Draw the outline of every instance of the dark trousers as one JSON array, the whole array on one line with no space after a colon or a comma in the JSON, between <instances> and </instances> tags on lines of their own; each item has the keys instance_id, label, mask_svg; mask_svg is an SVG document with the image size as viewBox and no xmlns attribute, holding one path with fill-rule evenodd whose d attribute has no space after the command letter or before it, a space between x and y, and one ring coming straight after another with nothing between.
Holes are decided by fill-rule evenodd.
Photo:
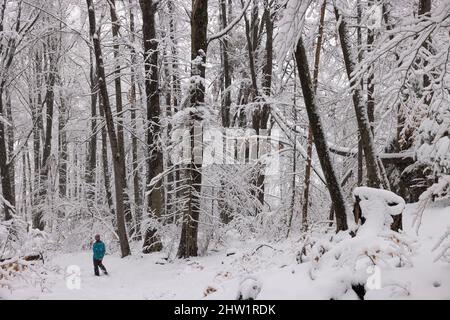
<instances>
[{"instance_id":1,"label":"dark trousers","mask_svg":"<svg viewBox=\"0 0 450 320\"><path fill-rule=\"evenodd\" d=\"M94 272L96 276L99 276L99 268L106 274L107 272L105 267L102 263L102 260L93 259L94 267Z\"/></svg>"}]
</instances>

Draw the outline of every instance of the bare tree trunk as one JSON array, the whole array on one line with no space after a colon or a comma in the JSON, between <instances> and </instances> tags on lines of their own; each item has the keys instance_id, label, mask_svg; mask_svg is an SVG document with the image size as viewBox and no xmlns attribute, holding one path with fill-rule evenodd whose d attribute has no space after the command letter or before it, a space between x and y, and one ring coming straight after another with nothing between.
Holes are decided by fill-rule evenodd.
<instances>
[{"instance_id":1,"label":"bare tree trunk","mask_svg":"<svg viewBox=\"0 0 450 320\"><path fill-rule=\"evenodd\" d=\"M135 74L136 54L134 47L131 47L131 53L130 51L131 59L130 69L131 75L130 82L129 101L131 106L131 110L130 114L132 130L132 166L134 199L135 209L134 217L135 219L135 224L129 234L135 234L135 240L141 240L142 237L141 232L142 208L141 186L138 162L138 145L137 136L138 134L137 129L136 110L137 106L136 101L136 78ZM135 30L134 5L135 4L134 0L130 0L130 6L129 10L130 24L131 43L135 44Z\"/></svg>"},{"instance_id":2,"label":"bare tree trunk","mask_svg":"<svg viewBox=\"0 0 450 320\"><path fill-rule=\"evenodd\" d=\"M200 201L202 177L202 165L201 161L196 161L196 149L199 137L199 126L202 119L195 111L191 111L189 128L190 136L191 159L186 172L188 179L187 187L188 188L188 198L184 210L181 236L177 256L180 258L187 258L191 256L197 256L198 252L197 238L198 232L198 224L200 209ZM206 70L207 34L208 12L208 4L207 0L192 0L191 35L191 77L204 79ZM205 100L205 87L203 81L195 81L190 90L190 103L191 107L196 108L202 106Z\"/></svg>"},{"instance_id":3,"label":"bare tree trunk","mask_svg":"<svg viewBox=\"0 0 450 320\"><path fill-rule=\"evenodd\" d=\"M47 196L48 173L50 164L49 161L51 153L53 126L54 102L55 96L54 91L56 79L57 67L57 59L56 55L57 47L55 40L56 40L53 36L49 36L46 45L45 44L44 64L47 68L46 87L47 87L45 103L46 103L46 121L45 134L41 164L40 177L40 182L38 190L39 200L40 206L34 218L33 223L35 227L40 230L44 230L45 224L43 217L43 208L42 206Z\"/></svg>"},{"instance_id":4,"label":"bare tree trunk","mask_svg":"<svg viewBox=\"0 0 450 320\"><path fill-rule=\"evenodd\" d=\"M273 63L273 33L274 25L271 7L268 1L264 1L265 6L262 23L265 25L266 31L265 62L263 67L262 90L267 97L271 95ZM258 108L259 125L258 126L257 135L267 135L268 123L270 112L270 106L268 103L264 103L261 109ZM264 204L265 191L264 186L265 177L264 173L265 167L261 165L257 175L258 199L261 204ZM258 143L257 148L259 154L262 147L263 142L266 138L258 137Z\"/></svg>"},{"instance_id":5,"label":"bare tree trunk","mask_svg":"<svg viewBox=\"0 0 450 320\"><path fill-rule=\"evenodd\" d=\"M373 95L374 95L374 74L371 65L368 72L367 85L367 110L370 127L373 135L373 129L374 115L375 103ZM369 54L372 50L372 46L374 42L374 32L372 28L368 28L367 33L367 51ZM372 6L374 4L374 0L368 0L368 6Z\"/></svg>"},{"instance_id":6,"label":"bare tree trunk","mask_svg":"<svg viewBox=\"0 0 450 320\"><path fill-rule=\"evenodd\" d=\"M251 24L249 21L246 14L244 14L245 29L245 33L247 44L251 82L251 86L249 89L249 96L252 102L259 96L257 81L257 75L255 63L256 40L257 38L255 31L257 23L258 17L257 3L254 0L253 4ZM256 188L256 197L262 206L264 202L264 192L262 189L264 185L264 178L261 174L261 167L260 163L257 163L256 168L256 176L253 182ZM261 119L262 115L260 105L252 112L252 127L258 136L260 134L261 124ZM243 1L241 0L241 6L244 7ZM259 209L257 206L256 213L258 213ZM267 79L271 79L271 76Z\"/></svg>"},{"instance_id":7,"label":"bare tree trunk","mask_svg":"<svg viewBox=\"0 0 450 320\"><path fill-rule=\"evenodd\" d=\"M361 138L366 164L368 181L368 185L372 187L379 188L383 188L383 180L378 165L378 161L374 146L373 135L370 129L368 114L366 109L362 102L362 97L360 88L356 81L352 75L355 67L355 62L352 57L352 47L349 41L347 27L344 17L341 16L337 8L334 8L336 19L339 23L338 30L346 69L352 91L352 97L359 130Z\"/></svg>"},{"instance_id":8,"label":"bare tree trunk","mask_svg":"<svg viewBox=\"0 0 450 320\"><path fill-rule=\"evenodd\" d=\"M172 68L171 81L172 110L172 114L177 113L182 99L181 94L181 86L179 68L178 53L177 46L178 42L176 36L177 29L176 26L176 15L174 5L172 0L168 0L168 5L170 17L169 28L169 37L171 41L171 54L172 52L171 64ZM180 174L181 170L178 164L170 175L171 176L170 180L173 181L173 185L172 189L176 190L173 195L173 199L177 199L182 197L182 190L180 180ZM179 214L174 217L173 221L177 221ZM179 207L175 206L176 210Z\"/></svg>"},{"instance_id":9,"label":"bare tree trunk","mask_svg":"<svg viewBox=\"0 0 450 320\"><path fill-rule=\"evenodd\" d=\"M363 184L363 157L364 159L361 137L361 136L358 130L358 142L357 169L357 185L360 186ZM358 62L361 62L362 58L363 58L362 53L362 43L361 20L362 13L361 6L361 0L357 0L357 33L358 55ZM361 89L363 86L363 80L362 78L360 83Z\"/></svg>"},{"instance_id":10,"label":"bare tree trunk","mask_svg":"<svg viewBox=\"0 0 450 320\"><path fill-rule=\"evenodd\" d=\"M229 45L227 38L225 37L221 42L220 49L221 49L222 75L223 75L222 84L221 110L222 126L224 128L229 128L231 124L230 114L231 98L231 70L228 53ZM222 223L226 224L230 222L232 218L229 211L229 208L224 198L225 190L225 181L221 180L218 195L221 200L220 200L218 205L220 213L220 218ZM228 22L227 15L227 7L226 0L220 0L220 6L221 10L220 13L221 27L225 28ZM227 136L224 134L224 148L225 150Z\"/></svg>"},{"instance_id":11,"label":"bare tree trunk","mask_svg":"<svg viewBox=\"0 0 450 320\"><path fill-rule=\"evenodd\" d=\"M98 84L102 100L101 106L105 116L113 161L114 172L116 204L117 224L117 231L119 238L122 258L131 254L127 235L125 221L125 210L123 194L124 187L123 182L125 173L123 172L124 164L124 160L120 152L113 119L106 83L106 79L99 35L96 31L95 12L92 0L86 0L88 9L90 30L90 34L94 47L98 80Z\"/></svg>"},{"instance_id":12,"label":"bare tree trunk","mask_svg":"<svg viewBox=\"0 0 450 320\"><path fill-rule=\"evenodd\" d=\"M307 154L305 172L303 195L302 216L302 230L306 232L308 225L307 216L308 218L309 195L312 161L313 135L311 126L309 126L307 142ZM318 78L320 62L320 55L322 46L324 25L325 14L326 8L326 1L324 1L321 7L320 16L318 38L316 46L315 55L314 67L313 82L313 89L315 94L317 88Z\"/></svg>"},{"instance_id":13,"label":"bare tree trunk","mask_svg":"<svg viewBox=\"0 0 450 320\"><path fill-rule=\"evenodd\" d=\"M24 218L25 222L28 222L27 213L28 208L27 195L28 180L27 177L27 163L26 158L28 154L28 149L26 146L26 148L22 154L22 207L22 211L21 211Z\"/></svg>"},{"instance_id":14,"label":"bare tree trunk","mask_svg":"<svg viewBox=\"0 0 450 320\"><path fill-rule=\"evenodd\" d=\"M107 133L106 128L104 124L102 124L101 131L101 138L102 144L101 153L103 173L103 179L107 203L110 210L112 216L116 215L115 213L112 195L110 178L109 169L108 155L107 146L108 145L107 140ZM100 118L105 119L101 99L99 99L99 108Z\"/></svg>"},{"instance_id":15,"label":"bare tree trunk","mask_svg":"<svg viewBox=\"0 0 450 320\"><path fill-rule=\"evenodd\" d=\"M230 66L229 62L228 53L228 41L225 37L221 42L221 46L223 67L223 95L221 100L221 104L222 126L225 128L230 127L230 117L231 95L230 91L231 83ZM220 4L221 8L221 18L222 28L225 28L227 25L227 19L226 0L221 0Z\"/></svg>"},{"instance_id":16,"label":"bare tree trunk","mask_svg":"<svg viewBox=\"0 0 450 320\"><path fill-rule=\"evenodd\" d=\"M12 198L16 199L15 180L15 165L14 161L10 161L11 156L14 154L14 145L15 141L14 132L14 123L12 115L12 111L11 98L10 94L8 90L5 91L6 105L6 117L9 123L7 130L8 150L8 163L10 175L11 187Z\"/></svg>"},{"instance_id":17,"label":"bare tree trunk","mask_svg":"<svg viewBox=\"0 0 450 320\"><path fill-rule=\"evenodd\" d=\"M32 224L33 228L37 228L38 221L37 218L39 204L40 200L39 196L40 184L41 158L41 133L43 130L43 123L42 110L43 106L42 97L42 57L40 52L38 51L35 56L35 67L36 99L32 99L32 116L34 125L33 130L33 151L34 173L33 183L34 191L32 195L32 201L33 205L32 210Z\"/></svg>"},{"instance_id":18,"label":"bare tree trunk","mask_svg":"<svg viewBox=\"0 0 450 320\"><path fill-rule=\"evenodd\" d=\"M114 69L115 98L117 117L117 135L119 151L123 160L123 166L122 170L124 174L122 183L123 187L123 194L125 210L125 220L131 233L132 227L132 216L127 186L126 174L126 166L125 168L126 161L124 143L123 120L123 113L124 115L123 106L121 80L121 67L119 62L120 56L120 49L118 41L120 26L120 22L115 9L115 0L108 0L110 7L110 12L112 28L113 42L113 53L115 66Z\"/></svg>"},{"instance_id":19,"label":"bare tree trunk","mask_svg":"<svg viewBox=\"0 0 450 320\"><path fill-rule=\"evenodd\" d=\"M296 177L297 163L297 142L296 144L297 136L295 131L293 134L294 135L293 155L292 175L291 188L291 200L290 207L291 205L291 210L288 221L286 238L288 238L291 231L292 223L293 218L295 213L296 187L296 183L297 175ZM294 76L293 93L294 91L293 98L293 120L296 124L298 120L297 113L297 102L296 98L297 88L296 72L295 67L295 61L294 63Z\"/></svg>"},{"instance_id":20,"label":"bare tree trunk","mask_svg":"<svg viewBox=\"0 0 450 320\"><path fill-rule=\"evenodd\" d=\"M145 64L145 85L147 112L147 184L150 189L147 199L148 209L151 213L151 218L158 220L161 216L163 208L163 188L161 182L162 178L151 187L150 184L154 178L163 172L163 159L161 149L158 141L161 130L160 125L160 113L161 115L159 96L158 51L158 41L156 37L155 19L156 5L153 1L140 0L143 19L143 32ZM156 228L152 226L146 229L143 247L143 252L148 253L162 250L162 244Z\"/></svg>"},{"instance_id":21,"label":"bare tree trunk","mask_svg":"<svg viewBox=\"0 0 450 320\"><path fill-rule=\"evenodd\" d=\"M323 127L320 118L315 100L315 96L313 88L313 82L311 81L307 57L301 36L297 44L295 54L297 66L305 103L308 115L310 126L312 130L315 144L321 166L324 173L330 195L334 206L336 219L337 230L348 230L346 209L344 199L340 185L331 162Z\"/></svg>"},{"instance_id":22,"label":"bare tree trunk","mask_svg":"<svg viewBox=\"0 0 450 320\"><path fill-rule=\"evenodd\" d=\"M59 118L58 123L58 127L59 165L59 191L60 197L65 198L67 195L67 167L68 157L67 136L66 132L67 118L67 107L65 97L61 96L60 97Z\"/></svg>"},{"instance_id":23,"label":"bare tree trunk","mask_svg":"<svg viewBox=\"0 0 450 320\"><path fill-rule=\"evenodd\" d=\"M97 127L97 111L96 113L97 105L97 83L93 58L93 53L91 48L90 53L90 78L91 100L91 119L90 138L88 144L88 156L85 176L86 180L87 188L87 204L89 209L94 205L95 197L95 187L96 189L95 180L96 166L97 158L96 160L97 150L97 137L96 133Z\"/></svg>"},{"instance_id":24,"label":"bare tree trunk","mask_svg":"<svg viewBox=\"0 0 450 320\"><path fill-rule=\"evenodd\" d=\"M252 30L246 14L244 14L245 28L245 32L247 43L249 63L250 74L251 80L251 87L250 96L253 101L258 95L257 79L255 66L254 47L254 43L252 43L252 33L251 35ZM254 112L253 121L253 126L255 130L259 130L259 126L260 122L259 117L259 112ZM241 1L242 7L245 5Z\"/></svg>"},{"instance_id":25,"label":"bare tree trunk","mask_svg":"<svg viewBox=\"0 0 450 320\"><path fill-rule=\"evenodd\" d=\"M0 172L3 197L10 204L4 203L5 220L11 220L15 204L15 200L13 197L11 177L7 158L8 153L7 148L7 142L5 133L5 125L3 121L0 121ZM3 108L3 94L4 90L2 85L0 88L0 116L5 115Z\"/></svg>"}]
</instances>

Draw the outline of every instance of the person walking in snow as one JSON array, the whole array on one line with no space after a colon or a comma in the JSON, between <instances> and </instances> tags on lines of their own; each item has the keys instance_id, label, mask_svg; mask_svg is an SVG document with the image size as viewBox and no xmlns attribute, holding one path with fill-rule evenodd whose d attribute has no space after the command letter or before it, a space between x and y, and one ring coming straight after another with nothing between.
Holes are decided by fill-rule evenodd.
<instances>
[{"instance_id":1,"label":"person walking in snow","mask_svg":"<svg viewBox=\"0 0 450 320\"><path fill-rule=\"evenodd\" d=\"M107 275L108 274L106 269L102 262L106 249L105 250L105 245L100 239L100 235L96 233L95 238L95 242L93 245L93 254L94 272L96 276L99 276L99 267L101 268L105 275Z\"/></svg>"}]
</instances>

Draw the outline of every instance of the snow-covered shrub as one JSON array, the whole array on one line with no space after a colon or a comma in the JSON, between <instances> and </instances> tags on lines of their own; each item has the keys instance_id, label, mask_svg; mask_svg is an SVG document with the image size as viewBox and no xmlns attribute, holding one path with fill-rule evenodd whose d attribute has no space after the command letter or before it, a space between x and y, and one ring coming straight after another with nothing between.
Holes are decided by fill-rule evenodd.
<instances>
[{"instance_id":1,"label":"snow-covered shrub","mask_svg":"<svg viewBox=\"0 0 450 320\"><path fill-rule=\"evenodd\" d=\"M25 243L27 239L27 223L21 219L14 215L12 219L5 221L0 221L0 259L8 259L21 254L25 251Z\"/></svg>"},{"instance_id":2,"label":"snow-covered shrub","mask_svg":"<svg viewBox=\"0 0 450 320\"><path fill-rule=\"evenodd\" d=\"M355 189L354 195L359 197L362 211L361 216L365 218L364 222L358 229L354 237L348 232L341 232L328 238L317 241L309 251L307 259L311 261L310 277L323 285L332 287L330 298L338 298L342 296L353 287L365 287L370 274L374 267L385 268L395 268L413 266L410 257L414 250L414 241L402 233L391 231L392 216L402 212L405 204L403 199L388 191L362 187ZM389 207L390 203L396 204Z\"/></svg>"},{"instance_id":3,"label":"snow-covered shrub","mask_svg":"<svg viewBox=\"0 0 450 320\"><path fill-rule=\"evenodd\" d=\"M45 276L42 271L44 259L44 252L46 251L48 243L48 234L44 232L35 229L31 229L27 232L27 223L14 214L12 219L0 222L0 287L6 287L13 291L16 278L28 285L40 284L42 289L45 282Z\"/></svg>"},{"instance_id":4,"label":"snow-covered shrub","mask_svg":"<svg viewBox=\"0 0 450 320\"><path fill-rule=\"evenodd\" d=\"M373 233L377 234L381 230L385 228L390 228L394 221L392 217L397 216L402 214L405 208L405 203L404 199L389 191L365 187L358 187L354 189L353 196L355 200L355 204L360 207L355 209L360 209L361 213L361 225L358 230L358 233L368 234L369 233Z\"/></svg>"}]
</instances>

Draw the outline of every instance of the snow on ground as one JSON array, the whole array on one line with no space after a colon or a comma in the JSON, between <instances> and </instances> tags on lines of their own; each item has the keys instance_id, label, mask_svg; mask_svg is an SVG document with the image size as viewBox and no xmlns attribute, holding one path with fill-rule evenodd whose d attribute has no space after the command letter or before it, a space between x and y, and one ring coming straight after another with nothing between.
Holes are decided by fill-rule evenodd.
<instances>
[{"instance_id":1,"label":"snow on ground","mask_svg":"<svg viewBox=\"0 0 450 320\"><path fill-rule=\"evenodd\" d=\"M138 254L122 259L117 255L107 255L103 261L111 275L97 277L93 275L92 257L90 251L58 255L46 262L47 274L41 279L35 280L32 284L17 280L12 290L0 287L0 298L7 299L237 299L240 292L244 296L256 295L258 299L333 299L339 284L332 281L334 275L328 275L322 279L310 280L310 263L297 264L295 257L299 247L294 238L290 241L260 246L261 242L253 241L210 252L207 256L175 261L170 263L163 260L161 254L143 255ZM404 220L404 228L409 235L417 238L418 248L412 259L413 267L398 268L381 271L382 290L368 290L365 299L450 299L450 265L443 262L432 262L436 254L431 249L450 223L450 206L429 208L425 213L422 226L417 237L411 228L414 205L408 205ZM80 266L80 289L69 289L66 283L71 276L66 274L67 267L73 265ZM349 291L339 299L357 299L353 291Z\"/></svg>"}]
</instances>

